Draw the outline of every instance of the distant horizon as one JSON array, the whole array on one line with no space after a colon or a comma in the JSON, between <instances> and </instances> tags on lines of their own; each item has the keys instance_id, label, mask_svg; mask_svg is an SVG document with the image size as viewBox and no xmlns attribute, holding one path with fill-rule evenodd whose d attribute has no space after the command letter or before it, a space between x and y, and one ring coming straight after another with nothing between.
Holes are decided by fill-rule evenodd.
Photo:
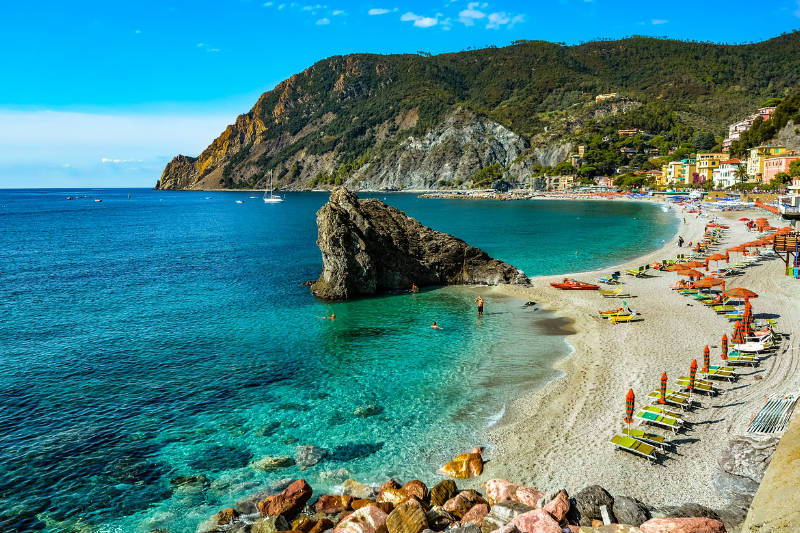
<instances>
[{"instance_id":1,"label":"distant horizon","mask_svg":"<svg viewBox=\"0 0 800 533\"><path fill-rule=\"evenodd\" d=\"M784 0L758 10L768 24L741 25L741 17L750 4L735 0L723 11L683 0L671 3L623 4L606 0L561 0L551 3L532 3L507 0L480 2L461 0L382 2L315 3L243 0L220 9L216 3L179 1L166 5L148 0L131 6L117 6L89 0L77 6L46 0L31 17L31 8L17 3L7 7L0 25L0 44L14 52L3 57L4 84L0 87L0 183L1 188L149 187L155 184L167 162L177 154L196 156L262 94L287 78L330 56L357 54L447 54L510 45L516 41L543 41L569 46L642 37L733 46L766 41L797 30L800 25L800 0ZM714 24L697 24L698 19L706 22L713 10Z\"/></svg>"}]
</instances>

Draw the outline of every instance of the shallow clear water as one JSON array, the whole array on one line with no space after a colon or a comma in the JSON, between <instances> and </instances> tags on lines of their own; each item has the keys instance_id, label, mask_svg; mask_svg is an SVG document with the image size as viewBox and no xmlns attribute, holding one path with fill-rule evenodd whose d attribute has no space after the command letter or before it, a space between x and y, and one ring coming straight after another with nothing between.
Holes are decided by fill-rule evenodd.
<instances>
[{"instance_id":1,"label":"shallow clear water","mask_svg":"<svg viewBox=\"0 0 800 533\"><path fill-rule=\"evenodd\" d=\"M553 377L552 362L569 351L563 336L549 335L548 314L511 299L488 299L485 317L476 317L473 300L477 290L450 288L336 304L319 303L300 282L316 277L320 269L314 213L327 199L327 194L291 194L284 204L267 206L247 193L176 193L144 190L0 191L0 508L0 531L147 531L160 527L179 532L193 531L208 515L279 478L302 476L322 491L352 476L364 481L380 481L390 475L436 481L435 469L448 457L475 445L480 431L495 420L510 396ZM602 267L645 252L675 234L675 220L655 206L620 202L512 202L429 200L397 194L385 200L436 229L454 234L533 275ZM267 455L291 454L302 443L328 448L329 458L302 472L295 466L268 474L247 465ZM205 475L205 483L180 487L169 482L185 475ZM371 417L356 416L355 410L367 407ZM444 326L440 332L429 329L432 319ZM336 321L317 318L335 311ZM88 196L67 202L65 195Z\"/></svg>"}]
</instances>

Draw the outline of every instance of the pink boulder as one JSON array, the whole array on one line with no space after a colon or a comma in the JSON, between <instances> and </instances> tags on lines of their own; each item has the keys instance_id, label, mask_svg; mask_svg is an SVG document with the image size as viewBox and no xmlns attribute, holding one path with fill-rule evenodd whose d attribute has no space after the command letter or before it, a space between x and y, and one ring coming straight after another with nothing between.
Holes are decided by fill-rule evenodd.
<instances>
[{"instance_id":1,"label":"pink boulder","mask_svg":"<svg viewBox=\"0 0 800 533\"><path fill-rule=\"evenodd\" d=\"M551 501L544 505L543 509L547 512L557 521L563 524L570 508L570 504L565 491L561 490Z\"/></svg>"},{"instance_id":2,"label":"pink boulder","mask_svg":"<svg viewBox=\"0 0 800 533\"><path fill-rule=\"evenodd\" d=\"M515 526L523 533L562 533L562 528L549 514L542 509L535 509L519 515L512 520L511 524Z\"/></svg>"},{"instance_id":3,"label":"pink boulder","mask_svg":"<svg viewBox=\"0 0 800 533\"><path fill-rule=\"evenodd\" d=\"M482 483L489 505L494 505L501 502L512 500L514 499L518 486L506 480L500 479L492 479Z\"/></svg>"},{"instance_id":4,"label":"pink boulder","mask_svg":"<svg viewBox=\"0 0 800 533\"><path fill-rule=\"evenodd\" d=\"M544 493L533 487L518 486L513 499L531 507L539 507L540 500L544 497Z\"/></svg>"},{"instance_id":5,"label":"pink boulder","mask_svg":"<svg viewBox=\"0 0 800 533\"><path fill-rule=\"evenodd\" d=\"M464 525L471 523L480 527L482 525L484 518L489 514L489 506L486 504L475 504L461 519L461 524Z\"/></svg>"},{"instance_id":6,"label":"pink boulder","mask_svg":"<svg viewBox=\"0 0 800 533\"><path fill-rule=\"evenodd\" d=\"M457 518L460 519L474 506L478 504L485 504L486 502L479 493L471 489L459 492L456 496L447 501L443 506L444 510L445 510L453 515Z\"/></svg>"},{"instance_id":7,"label":"pink boulder","mask_svg":"<svg viewBox=\"0 0 800 533\"><path fill-rule=\"evenodd\" d=\"M334 529L334 533L387 533L386 520L388 515L375 505L369 505L355 511L342 520Z\"/></svg>"},{"instance_id":8,"label":"pink boulder","mask_svg":"<svg viewBox=\"0 0 800 533\"><path fill-rule=\"evenodd\" d=\"M706 518L693 517L691 518L653 518L643 523L639 527L643 533L726 533L723 523L717 520Z\"/></svg>"}]
</instances>

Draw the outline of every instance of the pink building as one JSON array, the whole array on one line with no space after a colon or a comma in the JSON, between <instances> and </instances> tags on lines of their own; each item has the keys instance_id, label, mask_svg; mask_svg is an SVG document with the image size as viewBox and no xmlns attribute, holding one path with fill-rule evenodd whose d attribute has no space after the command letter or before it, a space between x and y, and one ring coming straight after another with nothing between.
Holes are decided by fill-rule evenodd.
<instances>
[{"instance_id":1,"label":"pink building","mask_svg":"<svg viewBox=\"0 0 800 533\"><path fill-rule=\"evenodd\" d=\"M789 171L789 167L792 162L800 159L800 155L794 154L796 155L789 155L769 158L765 159L763 164L762 183L769 184L776 175L783 172L788 173Z\"/></svg>"},{"instance_id":2,"label":"pink building","mask_svg":"<svg viewBox=\"0 0 800 533\"><path fill-rule=\"evenodd\" d=\"M759 108L758 113L761 117L763 121L767 121L771 119L772 116L776 109L776 107L765 107L760 109Z\"/></svg>"},{"instance_id":3,"label":"pink building","mask_svg":"<svg viewBox=\"0 0 800 533\"><path fill-rule=\"evenodd\" d=\"M613 178L609 177L600 177L596 179L596 181L598 186L610 188L614 187L613 182Z\"/></svg>"}]
</instances>

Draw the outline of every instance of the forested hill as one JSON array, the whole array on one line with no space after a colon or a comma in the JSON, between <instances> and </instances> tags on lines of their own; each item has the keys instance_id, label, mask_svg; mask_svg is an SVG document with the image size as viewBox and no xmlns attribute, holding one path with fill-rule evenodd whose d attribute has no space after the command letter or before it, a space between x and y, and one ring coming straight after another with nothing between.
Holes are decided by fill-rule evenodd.
<instances>
[{"instance_id":1,"label":"forested hill","mask_svg":"<svg viewBox=\"0 0 800 533\"><path fill-rule=\"evenodd\" d=\"M543 164L551 166L565 159L584 131L636 126L677 145L703 129L722 137L726 124L747 114L770 97L782 97L800 83L800 33L796 32L755 44L725 45L637 37L570 46L538 41L517 42L511 46L429 56L356 54L326 58L264 93L249 112L240 116L198 157L178 156L168 164L156 187L173 189L262 187L270 170L280 188L299 189L344 183L354 188L433 188L439 185L469 184L487 168L498 168L510 179L521 179ZM618 98L595 102L600 93L620 93Z\"/></svg>"}]
</instances>

